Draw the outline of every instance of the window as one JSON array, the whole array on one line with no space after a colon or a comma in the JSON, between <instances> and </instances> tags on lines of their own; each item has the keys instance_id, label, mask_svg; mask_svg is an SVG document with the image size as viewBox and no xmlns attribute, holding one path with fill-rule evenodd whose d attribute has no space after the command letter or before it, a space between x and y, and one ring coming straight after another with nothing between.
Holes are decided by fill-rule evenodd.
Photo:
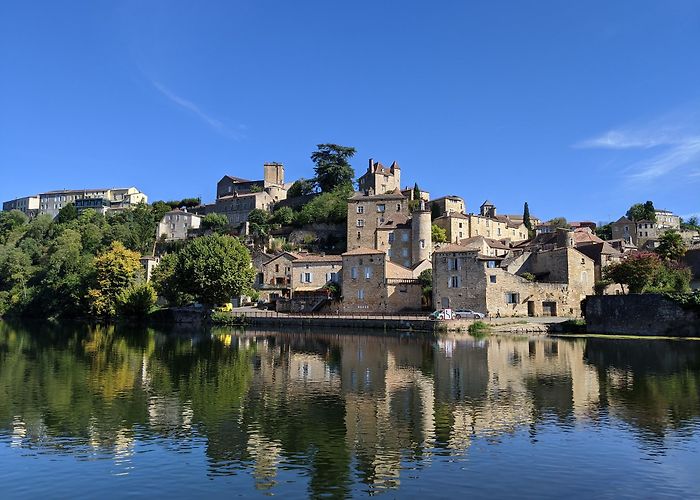
<instances>
[{"instance_id":1,"label":"window","mask_svg":"<svg viewBox=\"0 0 700 500\"><path fill-rule=\"evenodd\" d=\"M312 274L313 273L301 273L301 282L304 283L310 283L313 281Z\"/></svg>"},{"instance_id":2,"label":"window","mask_svg":"<svg viewBox=\"0 0 700 500\"><path fill-rule=\"evenodd\" d=\"M448 283L448 288L458 288L460 285L460 277L457 275L452 275L454 276L450 276Z\"/></svg>"},{"instance_id":3,"label":"window","mask_svg":"<svg viewBox=\"0 0 700 500\"><path fill-rule=\"evenodd\" d=\"M358 231L357 234L357 238L358 240L361 239L361 232Z\"/></svg>"},{"instance_id":4,"label":"window","mask_svg":"<svg viewBox=\"0 0 700 500\"><path fill-rule=\"evenodd\" d=\"M370 267L365 267L365 279L370 279L372 276L372 268Z\"/></svg>"},{"instance_id":5,"label":"window","mask_svg":"<svg viewBox=\"0 0 700 500\"><path fill-rule=\"evenodd\" d=\"M505 294L507 304L518 304L519 302L519 293L509 292Z\"/></svg>"},{"instance_id":6,"label":"window","mask_svg":"<svg viewBox=\"0 0 700 500\"><path fill-rule=\"evenodd\" d=\"M356 224L357 227L364 227L365 225L365 220L363 219L357 219Z\"/></svg>"},{"instance_id":7,"label":"window","mask_svg":"<svg viewBox=\"0 0 700 500\"><path fill-rule=\"evenodd\" d=\"M351 270L351 278L353 279L357 279L358 275L358 271L356 267L352 267Z\"/></svg>"},{"instance_id":8,"label":"window","mask_svg":"<svg viewBox=\"0 0 700 500\"><path fill-rule=\"evenodd\" d=\"M401 253L403 257L408 257L408 250L407 248L403 248Z\"/></svg>"},{"instance_id":9,"label":"window","mask_svg":"<svg viewBox=\"0 0 700 500\"><path fill-rule=\"evenodd\" d=\"M279 271L279 264L275 264L275 272L278 273Z\"/></svg>"},{"instance_id":10,"label":"window","mask_svg":"<svg viewBox=\"0 0 700 500\"><path fill-rule=\"evenodd\" d=\"M487 262L487 268L496 268L496 261L490 260L488 261Z\"/></svg>"},{"instance_id":11,"label":"window","mask_svg":"<svg viewBox=\"0 0 700 500\"><path fill-rule=\"evenodd\" d=\"M405 233L402 233L402 241L407 242L409 239L409 234L407 232L403 232Z\"/></svg>"},{"instance_id":12,"label":"window","mask_svg":"<svg viewBox=\"0 0 700 500\"><path fill-rule=\"evenodd\" d=\"M357 298L360 300L364 300L365 296L364 289L358 289L357 294Z\"/></svg>"},{"instance_id":13,"label":"window","mask_svg":"<svg viewBox=\"0 0 700 500\"><path fill-rule=\"evenodd\" d=\"M385 204L378 204L376 207L377 212L381 213L385 212Z\"/></svg>"},{"instance_id":14,"label":"window","mask_svg":"<svg viewBox=\"0 0 700 500\"><path fill-rule=\"evenodd\" d=\"M497 228L497 235L500 236L501 234L501 228Z\"/></svg>"},{"instance_id":15,"label":"window","mask_svg":"<svg viewBox=\"0 0 700 500\"><path fill-rule=\"evenodd\" d=\"M364 212L364 206L360 205L358 205L356 209L356 210L358 214L363 214Z\"/></svg>"},{"instance_id":16,"label":"window","mask_svg":"<svg viewBox=\"0 0 700 500\"><path fill-rule=\"evenodd\" d=\"M421 239L419 243L420 243L420 248L423 249L425 248L425 240L423 239Z\"/></svg>"},{"instance_id":17,"label":"window","mask_svg":"<svg viewBox=\"0 0 700 500\"><path fill-rule=\"evenodd\" d=\"M387 250L387 256L390 260L392 256L392 249L390 248L388 249Z\"/></svg>"},{"instance_id":18,"label":"window","mask_svg":"<svg viewBox=\"0 0 700 500\"><path fill-rule=\"evenodd\" d=\"M394 241L394 233L392 232L391 231L388 235L388 241L389 243L393 243Z\"/></svg>"},{"instance_id":19,"label":"window","mask_svg":"<svg viewBox=\"0 0 700 500\"><path fill-rule=\"evenodd\" d=\"M458 226L461 230L463 227L463 223L460 222L458 225Z\"/></svg>"},{"instance_id":20,"label":"window","mask_svg":"<svg viewBox=\"0 0 700 500\"><path fill-rule=\"evenodd\" d=\"M401 211L401 203L397 203L396 207L396 211L399 212Z\"/></svg>"},{"instance_id":21,"label":"window","mask_svg":"<svg viewBox=\"0 0 700 500\"><path fill-rule=\"evenodd\" d=\"M491 275L489 276L490 280L490 283L495 283L497 282L497 278L496 275Z\"/></svg>"}]
</instances>

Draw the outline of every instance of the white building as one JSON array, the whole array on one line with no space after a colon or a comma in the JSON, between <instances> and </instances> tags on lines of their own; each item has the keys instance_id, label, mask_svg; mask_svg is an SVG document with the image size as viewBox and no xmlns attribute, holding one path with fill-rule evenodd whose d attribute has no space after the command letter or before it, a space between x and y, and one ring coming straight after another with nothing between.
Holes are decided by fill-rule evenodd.
<instances>
[{"instance_id":1,"label":"white building","mask_svg":"<svg viewBox=\"0 0 700 500\"><path fill-rule=\"evenodd\" d=\"M187 239L188 231L192 229L199 229L201 222L201 217L195 214L177 209L166 213L158 226L156 236L159 240L164 237L165 241L182 240Z\"/></svg>"},{"instance_id":2,"label":"white building","mask_svg":"<svg viewBox=\"0 0 700 500\"><path fill-rule=\"evenodd\" d=\"M71 203L82 208L94 208L99 212L105 213L109 211L130 208L140 203L147 203L148 197L133 186L128 188L108 188L73 190L59 190L46 192L39 195L39 214L47 214L56 217L62 208ZM77 200L85 200L80 202Z\"/></svg>"}]
</instances>

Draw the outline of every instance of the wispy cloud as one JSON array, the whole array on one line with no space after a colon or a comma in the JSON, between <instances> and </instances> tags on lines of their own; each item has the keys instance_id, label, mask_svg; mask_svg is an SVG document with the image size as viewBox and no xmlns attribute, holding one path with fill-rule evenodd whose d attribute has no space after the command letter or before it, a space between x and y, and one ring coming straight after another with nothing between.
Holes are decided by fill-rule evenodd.
<instances>
[{"instance_id":1,"label":"wispy cloud","mask_svg":"<svg viewBox=\"0 0 700 500\"><path fill-rule=\"evenodd\" d=\"M642 182L649 182L673 173L678 174L681 168L693 165L700 166L700 134L697 130L697 123L688 122L687 118L670 123L667 117L642 126L628 126L610 130L598 136L574 144L573 148L584 149L639 150L643 156L645 151L649 150L645 158L635 160L623 167L622 171L628 174L628 178ZM687 172L686 178L698 176L698 169Z\"/></svg>"},{"instance_id":2,"label":"wispy cloud","mask_svg":"<svg viewBox=\"0 0 700 500\"><path fill-rule=\"evenodd\" d=\"M242 130L246 128L242 125L238 125L235 130L228 127L220 120L213 117L206 113L198 106L193 102L179 96L157 81L152 81L153 86L164 96L174 103L192 113L220 134L239 140L243 138Z\"/></svg>"}]
</instances>

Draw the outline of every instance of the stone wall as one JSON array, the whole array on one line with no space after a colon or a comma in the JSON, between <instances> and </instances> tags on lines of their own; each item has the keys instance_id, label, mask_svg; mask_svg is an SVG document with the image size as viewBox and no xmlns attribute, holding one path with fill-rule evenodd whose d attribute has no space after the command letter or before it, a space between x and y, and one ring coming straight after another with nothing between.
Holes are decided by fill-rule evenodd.
<instances>
[{"instance_id":1,"label":"stone wall","mask_svg":"<svg viewBox=\"0 0 700 500\"><path fill-rule=\"evenodd\" d=\"M620 295L588 296L586 303L586 317L587 329L589 333L657 336L700 337L700 312L685 308L661 295L653 294L634 294L632 295Z\"/></svg>"}]
</instances>

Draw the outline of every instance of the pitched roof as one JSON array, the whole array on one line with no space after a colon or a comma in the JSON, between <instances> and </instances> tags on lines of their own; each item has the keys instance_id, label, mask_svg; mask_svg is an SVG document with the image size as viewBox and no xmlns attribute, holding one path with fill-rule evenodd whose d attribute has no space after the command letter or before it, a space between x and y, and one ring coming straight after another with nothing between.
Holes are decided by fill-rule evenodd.
<instances>
[{"instance_id":1,"label":"pitched roof","mask_svg":"<svg viewBox=\"0 0 700 500\"><path fill-rule=\"evenodd\" d=\"M615 224L620 223L633 223L633 221L632 221L625 216L621 216L615 223Z\"/></svg>"},{"instance_id":2,"label":"pitched roof","mask_svg":"<svg viewBox=\"0 0 700 500\"><path fill-rule=\"evenodd\" d=\"M318 255L314 254L312 255L307 255L301 256L294 261L295 263L328 262L342 262L342 255Z\"/></svg>"},{"instance_id":3,"label":"pitched roof","mask_svg":"<svg viewBox=\"0 0 700 500\"><path fill-rule=\"evenodd\" d=\"M393 214L390 218L380 225L377 229L380 230L387 230L396 228L406 226L410 227L409 221L409 217L403 214Z\"/></svg>"},{"instance_id":4,"label":"pitched roof","mask_svg":"<svg viewBox=\"0 0 700 500\"><path fill-rule=\"evenodd\" d=\"M342 256L365 255L384 254L384 252L376 249L372 249L364 247L361 247L348 251L342 254Z\"/></svg>"},{"instance_id":5,"label":"pitched roof","mask_svg":"<svg viewBox=\"0 0 700 500\"><path fill-rule=\"evenodd\" d=\"M246 179L228 175L224 175L223 179L224 178L228 178L236 183L258 182L263 182L261 181L254 181Z\"/></svg>"},{"instance_id":6,"label":"pitched roof","mask_svg":"<svg viewBox=\"0 0 700 500\"><path fill-rule=\"evenodd\" d=\"M460 244L455 244L451 243L449 244L443 245L436 249L433 253L448 253L465 252L474 251L474 249L465 246Z\"/></svg>"},{"instance_id":7,"label":"pitched roof","mask_svg":"<svg viewBox=\"0 0 700 500\"><path fill-rule=\"evenodd\" d=\"M451 212L451 213L443 215L434 219L435 220L452 218L461 219L469 219L467 218L469 217L464 214L455 212Z\"/></svg>"}]
</instances>

